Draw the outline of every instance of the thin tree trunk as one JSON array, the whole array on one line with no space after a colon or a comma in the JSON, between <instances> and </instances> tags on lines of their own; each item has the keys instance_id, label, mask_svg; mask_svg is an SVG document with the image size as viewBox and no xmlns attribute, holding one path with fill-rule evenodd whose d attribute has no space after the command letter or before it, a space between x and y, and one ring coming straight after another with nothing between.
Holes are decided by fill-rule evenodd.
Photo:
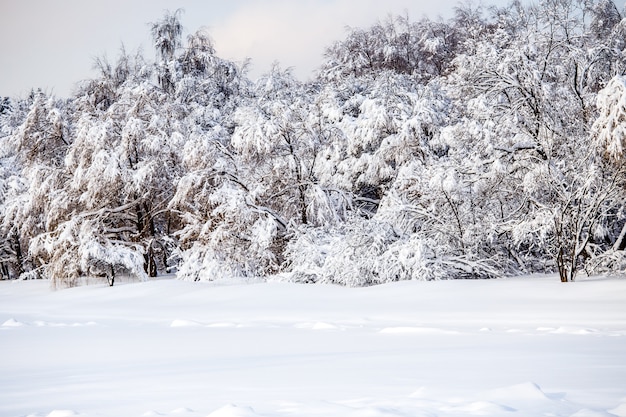
<instances>
[{"instance_id":1,"label":"thin tree trunk","mask_svg":"<svg viewBox=\"0 0 626 417\"><path fill-rule=\"evenodd\" d=\"M613 246L613 250L615 251L622 250L626 249L626 224L625 222L620 233Z\"/></svg>"},{"instance_id":2,"label":"thin tree trunk","mask_svg":"<svg viewBox=\"0 0 626 417\"><path fill-rule=\"evenodd\" d=\"M13 236L14 242L14 249L16 256L17 270L17 274L19 278L24 272L23 261L23 257L20 244L19 237L17 233L16 232Z\"/></svg>"}]
</instances>

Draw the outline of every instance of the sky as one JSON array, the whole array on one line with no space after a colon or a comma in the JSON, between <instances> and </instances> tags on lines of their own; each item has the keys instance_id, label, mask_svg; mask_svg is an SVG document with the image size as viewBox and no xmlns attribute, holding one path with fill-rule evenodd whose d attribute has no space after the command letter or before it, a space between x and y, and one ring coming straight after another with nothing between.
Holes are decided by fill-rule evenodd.
<instances>
[{"instance_id":1,"label":"sky","mask_svg":"<svg viewBox=\"0 0 626 417\"><path fill-rule=\"evenodd\" d=\"M240 62L247 58L251 59L250 77L255 78L268 70L273 62L278 61L282 67L290 67L298 78L306 80L321 63L325 48L346 35L346 27L368 27L387 16L407 13L413 21L426 16L433 19L450 17L455 6L460 4L458 0L269 0L88 0L0 0L0 96L25 97L33 87L62 97L70 95L78 82L95 76L93 65L96 58L106 56L114 63L122 44L129 53L140 48L150 60L153 56L149 23L158 21L166 10L184 9L180 19L184 27L183 37L201 28L208 29L220 57ZM486 4L507 5L508 0L486 0Z\"/></svg>"}]
</instances>

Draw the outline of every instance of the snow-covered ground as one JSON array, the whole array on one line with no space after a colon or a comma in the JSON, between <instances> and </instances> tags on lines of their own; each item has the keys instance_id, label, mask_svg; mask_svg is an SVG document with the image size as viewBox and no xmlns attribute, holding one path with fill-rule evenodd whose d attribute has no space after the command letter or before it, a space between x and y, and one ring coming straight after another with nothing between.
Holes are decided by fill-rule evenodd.
<instances>
[{"instance_id":1,"label":"snow-covered ground","mask_svg":"<svg viewBox=\"0 0 626 417\"><path fill-rule=\"evenodd\" d=\"M626 279L586 279L562 285L555 276L476 281L406 282L363 288L275 283L192 283L166 279L108 287L99 285L52 292L44 281L0 282L0 416L66 417L71 416L138 417L142 416L211 417L287 416L352 417L419 416L626 416Z\"/></svg>"}]
</instances>

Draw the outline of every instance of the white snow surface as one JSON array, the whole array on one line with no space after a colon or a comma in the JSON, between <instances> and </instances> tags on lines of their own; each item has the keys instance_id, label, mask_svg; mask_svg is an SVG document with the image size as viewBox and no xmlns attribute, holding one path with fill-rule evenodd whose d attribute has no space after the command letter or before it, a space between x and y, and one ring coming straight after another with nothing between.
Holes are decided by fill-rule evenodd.
<instances>
[{"instance_id":1,"label":"white snow surface","mask_svg":"<svg viewBox=\"0 0 626 417\"><path fill-rule=\"evenodd\" d=\"M166 416L187 417L303 417L571 416L575 417L626 416L626 278L588 278L562 285L555 276L469 281L403 282L365 288L277 283L236 282L192 283L168 278L108 287L101 284L52 292L47 281L0 281L0 416L57 417L91 416L114 417Z\"/></svg>"}]
</instances>

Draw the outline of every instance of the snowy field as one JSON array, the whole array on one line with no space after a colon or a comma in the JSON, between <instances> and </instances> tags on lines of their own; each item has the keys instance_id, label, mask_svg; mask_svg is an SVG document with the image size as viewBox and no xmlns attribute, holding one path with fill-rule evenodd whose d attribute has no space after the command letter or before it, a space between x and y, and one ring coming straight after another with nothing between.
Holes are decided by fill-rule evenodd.
<instances>
[{"instance_id":1,"label":"snowy field","mask_svg":"<svg viewBox=\"0 0 626 417\"><path fill-rule=\"evenodd\" d=\"M97 285L54 292L42 281L0 282L0 416L66 417L77 416L136 417L147 416L202 417L298 416L343 417L466 416L626 416L626 279L582 279L576 283L562 284L554 276L479 281L404 282L360 289L277 283L192 283L169 279L109 286Z\"/></svg>"}]
</instances>

